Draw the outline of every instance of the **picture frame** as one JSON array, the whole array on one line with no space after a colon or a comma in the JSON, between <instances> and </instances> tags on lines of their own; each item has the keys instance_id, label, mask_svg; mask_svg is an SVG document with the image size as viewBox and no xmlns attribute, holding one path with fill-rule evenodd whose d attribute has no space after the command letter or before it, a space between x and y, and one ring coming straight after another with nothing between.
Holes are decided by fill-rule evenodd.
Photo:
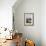
<instances>
[{"instance_id":1,"label":"picture frame","mask_svg":"<svg viewBox=\"0 0 46 46\"><path fill-rule=\"evenodd\" d=\"M33 26L34 24L34 13L24 13L24 26Z\"/></svg>"}]
</instances>

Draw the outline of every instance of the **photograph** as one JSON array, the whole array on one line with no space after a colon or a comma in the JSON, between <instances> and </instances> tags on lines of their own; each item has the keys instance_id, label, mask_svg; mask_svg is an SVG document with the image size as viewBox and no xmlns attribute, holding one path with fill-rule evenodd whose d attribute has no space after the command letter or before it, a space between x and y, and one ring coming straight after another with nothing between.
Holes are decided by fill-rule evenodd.
<instances>
[{"instance_id":1,"label":"photograph","mask_svg":"<svg viewBox=\"0 0 46 46\"><path fill-rule=\"evenodd\" d=\"M34 13L24 13L24 25L27 26L33 26L34 24Z\"/></svg>"}]
</instances>

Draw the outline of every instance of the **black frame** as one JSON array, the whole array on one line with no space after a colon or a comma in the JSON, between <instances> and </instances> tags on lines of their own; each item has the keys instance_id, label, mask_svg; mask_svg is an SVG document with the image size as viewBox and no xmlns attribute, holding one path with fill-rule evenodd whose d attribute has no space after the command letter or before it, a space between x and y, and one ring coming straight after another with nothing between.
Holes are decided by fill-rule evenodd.
<instances>
[{"instance_id":1,"label":"black frame","mask_svg":"<svg viewBox=\"0 0 46 46\"><path fill-rule=\"evenodd\" d=\"M24 13L24 26L33 26L34 25L34 13ZM31 20L31 17L29 17L28 19L26 19L26 14L27 14L27 17L29 15L29 16L32 16L32 25L30 20ZM28 22L25 22L27 20ZM26 20L25 19L26 19ZM26 24L27 23L27 24ZM28 23L29 23L29 24Z\"/></svg>"}]
</instances>

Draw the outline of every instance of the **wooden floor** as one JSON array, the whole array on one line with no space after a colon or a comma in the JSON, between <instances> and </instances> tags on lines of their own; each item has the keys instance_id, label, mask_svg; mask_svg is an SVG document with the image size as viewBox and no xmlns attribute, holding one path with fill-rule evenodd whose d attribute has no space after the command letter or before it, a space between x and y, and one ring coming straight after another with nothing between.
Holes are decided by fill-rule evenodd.
<instances>
[{"instance_id":1,"label":"wooden floor","mask_svg":"<svg viewBox=\"0 0 46 46\"><path fill-rule=\"evenodd\" d=\"M2 43L0 46L16 46L15 41L15 39L11 40L6 40L6 42Z\"/></svg>"}]
</instances>

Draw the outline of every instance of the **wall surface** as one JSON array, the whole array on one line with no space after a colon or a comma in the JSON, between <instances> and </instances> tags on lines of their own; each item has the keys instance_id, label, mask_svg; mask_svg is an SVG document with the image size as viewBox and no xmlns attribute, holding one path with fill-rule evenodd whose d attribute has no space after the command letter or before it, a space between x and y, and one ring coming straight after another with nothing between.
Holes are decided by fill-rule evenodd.
<instances>
[{"instance_id":1,"label":"wall surface","mask_svg":"<svg viewBox=\"0 0 46 46\"><path fill-rule=\"evenodd\" d=\"M41 37L42 39L41 38L42 42L42 46L46 46L46 0L42 0L41 3Z\"/></svg>"},{"instance_id":2,"label":"wall surface","mask_svg":"<svg viewBox=\"0 0 46 46\"><path fill-rule=\"evenodd\" d=\"M6 27L10 29L12 28L12 7L16 1L17 0L0 0L0 27Z\"/></svg>"},{"instance_id":3,"label":"wall surface","mask_svg":"<svg viewBox=\"0 0 46 46\"><path fill-rule=\"evenodd\" d=\"M23 36L24 38L30 39L35 41L36 46L41 46L41 1L40 0L23 0L20 4L20 5L17 6L17 8L14 7L14 16L16 17L14 19L15 19L15 28L18 30L18 32L22 32L23 33ZM34 12L34 25L33 26L24 26L24 13L31 13ZM14 6L15 6L15 5Z\"/></svg>"}]
</instances>

